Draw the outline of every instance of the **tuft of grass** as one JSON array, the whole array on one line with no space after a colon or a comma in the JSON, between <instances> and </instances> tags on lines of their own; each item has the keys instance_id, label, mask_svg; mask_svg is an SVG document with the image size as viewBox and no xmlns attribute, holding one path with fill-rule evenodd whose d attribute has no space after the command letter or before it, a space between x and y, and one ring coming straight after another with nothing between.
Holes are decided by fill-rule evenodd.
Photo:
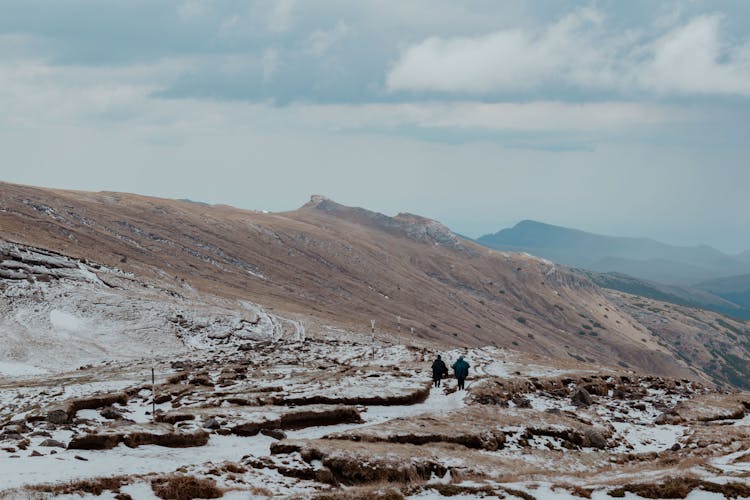
<instances>
[{"instance_id":1,"label":"tuft of grass","mask_svg":"<svg viewBox=\"0 0 750 500\"><path fill-rule=\"evenodd\" d=\"M732 482L720 484L698 479L684 478L671 478L661 483L629 484L608 492L609 497L622 498L629 492L645 498L656 499L684 499L695 489L700 489L708 492L720 494L728 498L745 498L750 497L750 486L742 483Z\"/></svg>"},{"instance_id":2,"label":"tuft of grass","mask_svg":"<svg viewBox=\"0 0 750 500\"><path fill-rule=\"evenodd\" d=\"M221 498L224 492L218 487L213 479L203 478L198 478L186 475L172 475L154 479L151 483L152 490L156 496L163 499L176 500L192 500L198 498L206 499Z\"/></svg>"},{"instance_id":3,"label":"tuft of grass","mask_svg":"<svg viewBox=\"0 0 750 500\"><path fill-rule=\"evenodd\" d=\"M124 476L115 476L111 477L104 477L81 480L58 484L37 485L28 487L28 490L46 493L52 493L58 495L90 494L98 496L106 491L119 492L120 487L128 483L129 479Z\"/></svg>"}]
</instances>

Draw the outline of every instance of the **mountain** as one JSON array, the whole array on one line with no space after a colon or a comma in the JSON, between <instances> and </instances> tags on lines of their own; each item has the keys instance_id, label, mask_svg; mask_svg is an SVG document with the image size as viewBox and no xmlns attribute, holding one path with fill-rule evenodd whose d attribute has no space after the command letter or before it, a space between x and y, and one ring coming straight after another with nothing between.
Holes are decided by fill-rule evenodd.
<instances>
[{"instance_id":1,"label":"mountain","mask_svg":"<svg viewBox=\"0 0 750 500\"><path fill-rule=\"evenodd\" d=\"M457 494L466 498L497 498L666 497L707 490L731 497L747 497L746 474L750 394L734 390L750 388L750 329L746 323L711 312L597 286L600 277L527 255L497 252L460 237L438 222L412 214L385 215L316 196L298 210L273 214L120 193L85 193L0 184L0 485L0 498L29 498L100 494L120 498L266 497L271 498L435 498ZM440 354L449 366L461 356L471 364L465 390L457 390L455 380L431 381L430 364ZM678 287L638 289L634 293L656 292L673 301ZM683 475L705 464L699 477ZM691 297L713 298L708 292L691 292Z\"/></svg>"},{"instance_id":2,"label":"mountain","mask_svg":"<svg viewBox=\"0 0 750 500\"><path fill-rule=\"evenodd\" d=\"M477 238L478 242L489 247L506 251L523 251L567 265L599 272L612 272L625 274L638 278L675 285L687 285L715 278L750 272L750 259L727 255L709 246L682 247L665 244L651 239L605 236L563 227L526 220L511 228Z\"/></svg>"},{"instance_id":3,"label":"mountain","mask_svg":"<svg viewBox=\"0 0 750 500\"><path fill-rule=\"evenodd\" d=\"M750 307L750 273L745 275L733 276L703 282L696 285L696 288L706 291L721 297L727 300L746 307Z\"/></svg>"},{"instance_id":4,"label":"mountain","mask_svg":"<svg viewBox=\"0 0 750 500\"><path fill-rule=\"evenodd\" d=\"M629 294L640 296L674 304L709 310L744 320L750 320L750 307L724 297L719 294L702 289L697 286L693 287L669 285L640 279L624 274L614 273L599 273L592 271L583 271L593 282L602 287L625 292Z\"/></svg>"},{"instance_id":5,"label":"mountain","mask_svg":"<svg viewBox=\"0 0 750 500\"><path fill-rule=\"evenodd\" d=\"M275 336L302 329L309 335L327 335L340 329L366 334L374 319L378 338L400 338L412 343L461 348L494 345L555 359L631 367L644 372L725 383L742 379L726 359L750 359L742 338L731 338L714 313L678 309L652 323L654 312L641 310L640 299L601 289L582 273L529 255L497 252L457 236L439 222L411 214L389 216L360 208L344 206L318 195L296 211L267 213L111 192L89 193L0 184L0 229L6 244L28 247L28 252L52 252L83 266L95 265L125 272L137 285L118 285L109 274L100 278L109 292L125 294L121 311L113 297L105 315L125 322L147 297L124 309L135 288L163 291L158 295L187 305L147 306L183 328L161 325L155 320L137 331L143 343L152 334L161 341L183 330L210 338L247 330L257 317L267 317ZM24 340L39 335L38 345L49 346L50 309L30 307L6 316L6 338L21 350ZM47 272L35 270L35 263L6 259L14 276L39 285L39 296L43 296ZM93 291L76 300L79 313L85 314L94 307L87 302ZM227 334L206 330L213 323L226 325ZM265 316L248 309L250 302L269 313ZM742 332L743 324L721 319ZM669 306L654 304L651 309L667 310ZM65 290L56 295L64 305ZM194 310L216 311L203 316ZM22 360L34 364L33 354ZM93 317L84 324L98 324Z\"/></svg>"}]
</instances>

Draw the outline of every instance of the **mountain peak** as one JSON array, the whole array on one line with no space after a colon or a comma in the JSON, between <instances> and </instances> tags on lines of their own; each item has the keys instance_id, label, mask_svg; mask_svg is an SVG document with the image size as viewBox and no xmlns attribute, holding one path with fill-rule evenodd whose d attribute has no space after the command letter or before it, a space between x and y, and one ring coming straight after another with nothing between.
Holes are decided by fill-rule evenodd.
<instances>
[{"instance_id":1,"label":"mountain peak","mask_svg":"<svg viewBox=\"0 0 750 500\"><path fill-rule=\"evenodd\" d=\"M327 214L361 225L403 236L416 241L450 247L458 250L467 251L460 238L442 223L426 217L410 213L400 213L393 217L377 212L358 207L351 207L340 204L322 195L312 195L309 202L302 207L302 209L323 211Z\"/></svg>"}]
</instances>

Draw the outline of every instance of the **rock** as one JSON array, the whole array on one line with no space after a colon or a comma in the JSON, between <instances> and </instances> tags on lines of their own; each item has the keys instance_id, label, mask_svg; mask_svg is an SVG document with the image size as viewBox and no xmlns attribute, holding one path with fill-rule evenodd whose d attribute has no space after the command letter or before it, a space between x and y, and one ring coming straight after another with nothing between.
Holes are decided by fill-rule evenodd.
<instances>
[{"instance_id":1,"label":"rock","mask_svg":"<svg viewBox=\"0 0 750 500\"><path fill-rule=\"evenodd\" d=\"M675 443L670 449L672 451L679 451L681 449L681 445L679 443Z\"/></svg>"},{"instance_id":2,"label":"rock","mask_svg":"<svg viewBox=\"0 0 750 500\"><path fill-rule=\"evenodd\" d=\"M682 422L682 418L670 412L665 412L656 417L654 423L658 425L674 425L678 424Z\"/></svg>"},{"instance_id":3,"label":"rock","mask_svg":"<svg viewBox=\"0 0 750 500\"><path fill-rule=\"evenodd\" d=\"M222 426L216 418L211 418L203 422L203 427L207 429L214 430L218 429Z\"/></svg>"},{"instance_id":4,"label":"rock","mask_svg":"<svg viewBox=\"0 0 750 500\"><path fill-rule=\"evenodd\" d=\"M35 450L28 456L33 457L34 457L45 456L39 452L36 450Z\"/></svg>"},{"instance_id":5,"label":"rock","mask_svg":"<svg viewBox=\"0 0 750 500\"><path fill-rule=\"evenodd\" d=\"M633 405L633 408L641 411L645 411L646 410L646 406L645 403L637 403Z\"/></svg>"},{"instance_id":6,"label":"rock","mask_svg":"<svg viewBox=\"0 0 750 500\"><path fill-rule=\"evenodd\" d=\"M51 447L66 448L66 445L59 441L54 439L45 439L45 440L41 442L39 446L46 447Z\"/></svg>"},{"instance_id":7,"label":"rock","mask_svg":"<svg viewBox=\"0 0 750 500\"><path fill-rule=\"evenodd\" d=\"M88 459L80 456L79 455L75 455L74 458L81 461L88 461Z\"/></svg>"},{"instance_id":8,"label":"rock","mask_svg":"<svg viewBox=\"0 0 750 500\"><path fill-rule=\"evenodd\" d=\"M602 449L606 448L607 444L606 440L601 433L594 429L587 429L583 432L585 437L588 445L593 448Z\"/></svg>"},{"instance_id":9,"label":"rock","mask_svg":"<svg viewBox=\"0 0 750 500\"><path fill-rule=\"evenodd\" d=\"M25 432L29 430L28 427L22 424L12 424L10 425L6 425L3 429L3 434L20 434Z\"/></svg>"},{"instance_id":10,"label":"rock","mask_svg":"<svg viewBox=\"0 0 750 500\"><path fill-rule=\"evenodd\" d=\"M531 408L531 401L528 399L519 394L514 394L512 400L515 405L520 408Z\"/></svg>"},{"instance_id":11,"label":"rock","mask_svg":"<svg viewBox=\"0 0 750 500\"><path fill-rule=\"evenodd\" d=\"M279 429L267 428L263 428L265 429L261 429L260 433L269 437L279 440L286 439L287 436L285 432Z\"/></svg>"},{"instance_id":12,"label":"rock","mask_svg":"<svg viewBox=\"0 0 750 500\"><path fill-rule=\"evenodd\" d=\"M36 431L32 433L31 432L30 436L35 437L42 437L51 438L52 436L49 432L45 431Z\"/></svg>"},{"instance_id":13,"label":"rock","mask_svg":"<svg viewBox=\"0 0 750 500\"><path fill-rule=\"evenodd\" d=\"M68 412L61 408L57 408L52 410L47 413L47 421L54 424L63 424L68 422Z\"/></svg>"},{"instance_id":14,"label":"rock","mask_svg":"<svg viewBox=\"0 0 750 500\"><path fill-rule=\"evenodd\" d=\"M592 404L593 400L591 396L587 390L583 388L580 388L576 390L571 399L573 404L576 406L588 406Z\"/></svg>"},{"instance_id":15,"label":"rock","mask_svg":"<svg viewBox=\"0 0 750 500\"><path fill-rule=\"evenodd\" d=\"M624 390L620 389L614 389L613 392L612 396L614 399L618 399L622 400L627 398L627 394Z\"/></svg>"},{"instance_id":16,"label":"rock","mask_svg":"<svg viewBox=\"0 0 750 500\"><path fill-rule=\"evenodd\" d=\"M172 396L169 394L162 394L157 396L154 400L155 404L162 404L168 402L172 400Z\"/></svg>"},{"instance_id":17,"label":"rock","mask_svg":"<svg viewBox=\"0 0 750 500\"><path fill-rule=\"evenodd\" d=\"M102 409L100 413L103 417L112 420L116 420L123 419L123 416L121 412L113 407L109 406Z\"/></svg>"}]
</instances>

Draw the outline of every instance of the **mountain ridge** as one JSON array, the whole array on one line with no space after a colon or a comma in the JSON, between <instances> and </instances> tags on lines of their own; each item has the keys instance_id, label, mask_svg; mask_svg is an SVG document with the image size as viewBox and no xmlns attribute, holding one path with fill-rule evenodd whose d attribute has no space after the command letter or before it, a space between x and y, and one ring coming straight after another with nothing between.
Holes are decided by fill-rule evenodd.
<instances>
[{"instance_id":1,"label":"mountain ridge","mask_svg":"<svg viewBox=\"0 0 750 500\"><path fill-rule=\"evenodd\" d=\"M648 327L641 322L638 298L611 295L579 272L536 257L494 251L455 235L437 221L406 213L393 217L315 197L295 212L266 213L119 193L85 193L0 184L0 225L4 239L119 268L177 288L184 287L231 300L247 300L305 323L308 333L323 335L332 327L367 332L373 319L380 335L388 334L447 347L474 347L498 345L551 358L627 366L646 372L726 383L721 373L710 375L703 371L711 362L724 363L706 347L705 335L741 359L750 358L742 344L727 337L708 313L682 342L696 347L685 354L673 334L691 320L680 310Z\"/></svg>"},{"instance_id":2,"label":"mountain ridge","mask_svg":"<svg viewBox=\"0 0 750 500\"><path fill-rule=\"evenodd\" d=\"M670 245L650 238L639 238L601 235L576 229L539 222L527 219L510 228L476 238L477 242L495 249L510 251L524 251L568 265L600 272L619 272L638 278L656 281L674 285L690 285L711 279L750 272L750 262L736 256L729 255L707 245L683 246Z\"/></svg>"}]
</instances>

